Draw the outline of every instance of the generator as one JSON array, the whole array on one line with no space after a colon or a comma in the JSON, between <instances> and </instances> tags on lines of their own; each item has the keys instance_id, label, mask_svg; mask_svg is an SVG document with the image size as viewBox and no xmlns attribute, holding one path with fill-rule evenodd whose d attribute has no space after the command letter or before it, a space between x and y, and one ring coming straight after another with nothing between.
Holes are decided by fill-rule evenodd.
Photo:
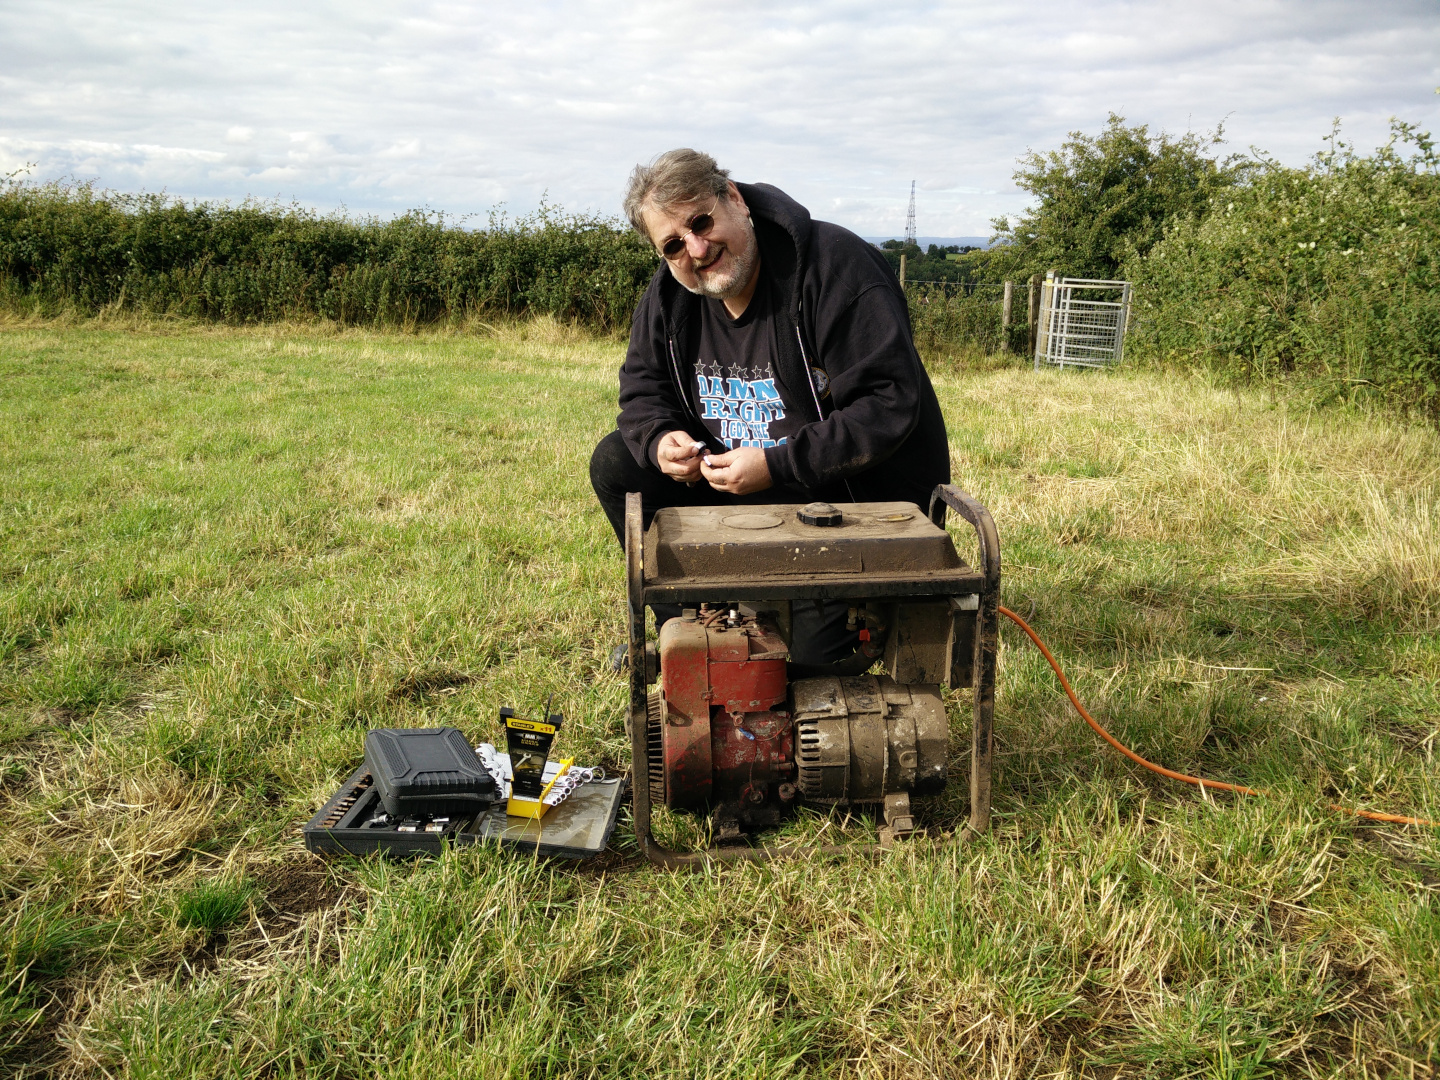
<instances>
[{"instance_id":1,"label":"generator","mask_svg":"<svg viewBox=\"0 0 1440 1080\"><path fill-rule=\"evenodd\" d=\"M639 494L628 495L625 520L633 812L637 841L648 858L665 866L715 859L768 858L775 849L733 843L779 823L797 805L872 807L883 820L878 839L885 844L916 829L911 796L938 792L947 785L952 746L942 689L973 688L968 833L988 829L1000 562L998 535L986 509L958 487L941 485L925 510L909 502L827 503L665 508L643 529ZM832 617L841 609L856 646L853 654L828 664L797 663L792 644L795 627L822 607ZM710 815L716 849L679 854L660 845L650 831L654 806ZM962 560L944 524L951 509L972 526L979 547L978 569ZM678 607L681 615L663 622L653 643L646 642L646 607Z\"/></svg>"}]
</instances>

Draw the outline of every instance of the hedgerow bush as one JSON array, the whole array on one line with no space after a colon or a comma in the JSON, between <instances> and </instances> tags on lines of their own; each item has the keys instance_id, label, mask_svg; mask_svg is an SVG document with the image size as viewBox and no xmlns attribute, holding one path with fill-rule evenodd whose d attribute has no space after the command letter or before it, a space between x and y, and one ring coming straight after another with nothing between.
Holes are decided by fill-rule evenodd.
<instances>
[{"instance_id":1,"label":"hedgerow bush","mask_svg":"<svg viewBox=\"0 0 1440 1080\"><path fill-rule=\"evenodd\" d=\"M1136 284L1127 356L1142 362L1206 368L1238 381L1282 379L1316 386L1320 400L1367 399L1440 421L1440 159L1429 136L1397 121L1390 144L1365 157L1332 134L1329 150L1301 169L1266 158L1211 157L1220 136L1171 138L1113 117L1099 137L1074 133L1059 152L1022 157L1017 180L1038 197L1037 207L1013 222L997 221L999 246L965 256L969 289L915 282L908 299L917 337L929 344L967 343L991 351L1001 344L999 293L977 282L1016 281L1017 301L1010 345L1024 344L1024 288L1030 272L1054 267L1064 276L1120 273ZM459 322L492 314L544 314L609 331L624 330L658 260L644 239L610 219L543 208L533 215L473 229L433 211L414 211L389 221L320 214L300 207L250 201L232 205L98 191L90 184L30 184L0 181L0 307L46 315L124 310L241 323L314 317L374 327Z\"/></svg>"},{"instance_id":2,"label":"hedgerow bush","mask_svg":"<svg viewBox=\"0 0 1440 1080\"><path fill-rule=\"evenodd\" d=\"M1290 168L1261 157L1242 182L1216 195L1204 212L1177 216L1148 255L1131 254L1124 272L1136 284L1129 354L1187 366L1200 365L1242 381L1285 379L1313 382L1321 400L1366 399L1440 420L1440 158L1431 139L1408 124L1395 122L1390 143L1366 157L1332 135L1329 148L1305 168Z\"/></svg>"},{"instance_id":3,"label":"hedgerow bush","mask_svg":"<svg viewBox=\"0 0 1440 1080\"><path fill-rule=\"evenodd\" d=\"M1002 325L1003 289L999 284L959 285L954 286L929 283L908 285L906 290L912 329L918 344L933 347L955 344L966 344L988 352L996 352L1006 343L1007 331ZM1015 289L1011 325L1008 332L1009 346L1023 350L1027 332L1027 295L1023 284Z\"/></svg>"},{"instance_id":4,"label":"hedgerow bush","mask_svg":"<svg viewBox=\"0 0 1440 1080\"><path fill-rule=\"evenodd\" d=\"M0 298L7 307L48 315L69 311L87 315L118 309L238 323L319 317L345 324L408 325L463 319L489 313L544 314L606 330L625 327L657 261L644 239L606 218L567 214L549 207L514 221L492 216L486 229L469 229L437 212L413 211L389 221L319 214L305 208L249 201L236 205L189 202L156 194L130 195L96 190L90 184L27 184L12 180L0 187Z\"/></svg>"}]
</instances>

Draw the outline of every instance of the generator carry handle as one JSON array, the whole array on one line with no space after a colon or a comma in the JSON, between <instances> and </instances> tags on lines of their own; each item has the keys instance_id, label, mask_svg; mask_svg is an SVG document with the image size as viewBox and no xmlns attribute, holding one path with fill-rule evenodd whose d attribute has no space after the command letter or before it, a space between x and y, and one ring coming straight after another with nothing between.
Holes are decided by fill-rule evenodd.
<instances>
[{"instance_id":1,"label":"generator carry handle","mask_svg":"<svg viewBox=\"0 0 1440 1080\"><path fill-rule=\"evenodd\" d=\"M632 763L633 824L638 847L650 861L667 868L694 868L713 862L759 861L788 856L875 854L882 850L880 844L822 845L780 848L746 847L686 853L672 851L656 841L651 832L650 764L647 742L648 699L645 648L646 571L642 495L628 492L624 520L630 685L629 723ZM987 510L971 496L953 485L939 485L931 497L929 519L943 530L946 507L952 508L975 528L982 562L973 658L974 692L973 751L971 769L971 811L968 825L946 843L958 843L988 830L990 817L992 742L1000 572L999 535Z\"/></svg>"}]
</instances>

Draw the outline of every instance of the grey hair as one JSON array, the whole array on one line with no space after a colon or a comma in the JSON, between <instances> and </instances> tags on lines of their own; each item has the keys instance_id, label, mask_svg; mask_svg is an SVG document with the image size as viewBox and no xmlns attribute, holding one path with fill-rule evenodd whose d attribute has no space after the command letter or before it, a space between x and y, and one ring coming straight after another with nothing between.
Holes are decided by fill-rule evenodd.
<instances>
[{"instance_id":1,"label":"grey hair","mask_svg":"<svg viewBox=\"0 0 1440 1080\"><path fill-rule=\"evenodd\" d=\"M711 155L688 148L679 148L660 154L647 165L637 165L631 174L624 201L624 211L633 228L648 238L643 212L647 203L663 209L711 195L718 197L727 194L729 170L721 169Z\"/></svg>"}]
</instances>

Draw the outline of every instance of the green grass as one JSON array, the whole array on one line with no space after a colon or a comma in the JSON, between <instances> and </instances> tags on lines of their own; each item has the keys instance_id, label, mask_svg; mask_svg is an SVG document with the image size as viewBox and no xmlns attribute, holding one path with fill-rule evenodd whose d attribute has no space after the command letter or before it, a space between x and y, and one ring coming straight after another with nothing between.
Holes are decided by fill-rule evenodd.
<instances>
[{"instance_id":1,"label":"green grass","mask_svg":"<svg viewBox=\"0 0 1440 1080\"><path fill-rule=\"evenodd\" d=\"M0 1067L21 1076L1430 1076L1440 1060L1440 844L1434 831L1374 826L1327 812L1325 801L1439 818L1440 436L1354 412L1314 412L1168 375L1045 373L950 358L934 364L958 481L992 508L1003 541L1006 604L1028 617L1063 661L1087 706L1135 749L1170 766L1269 789L1274 799L1205 798L1131 767L1077 722L1035 650L1006 628L999 675L994 832L964 849L910 843L882 857L662 874L638 860L624 821L600 867L551 867L476 848L417 863L323 862L304 853L298 827L358 763L367 726L450 724L492 740L501 703L536 708L551 691L567 716L566 753L623 765L625 685L605 664L623 629L620 553L587 486L588 451L613 424L620 345L537 322L479 336L11 324L0 330L0 992ZM920 808L925 823L947 830L964 818L962 784ZM786 829L793 836L864 834L867 823L805 815ZM661 819L659 830L683 843L701 830L687 819ZM967 725L967 694L950 701L957 736ZM960 736L951 775L968 772Z\"/></svg>"},{"instance_id":2,"label":"green grass","mask_svg":"<svg viewBox=\"0 0 1440 1080\"><path fill-rule=\"evenodd\" d=\"M177 898L175 909L176 921L181 928L202 930L208 935L218 934L231 926L244 914L254 892L254 886L247 881L203 880L196 882L190 889Z\"/></svg>"}]
</instances>

